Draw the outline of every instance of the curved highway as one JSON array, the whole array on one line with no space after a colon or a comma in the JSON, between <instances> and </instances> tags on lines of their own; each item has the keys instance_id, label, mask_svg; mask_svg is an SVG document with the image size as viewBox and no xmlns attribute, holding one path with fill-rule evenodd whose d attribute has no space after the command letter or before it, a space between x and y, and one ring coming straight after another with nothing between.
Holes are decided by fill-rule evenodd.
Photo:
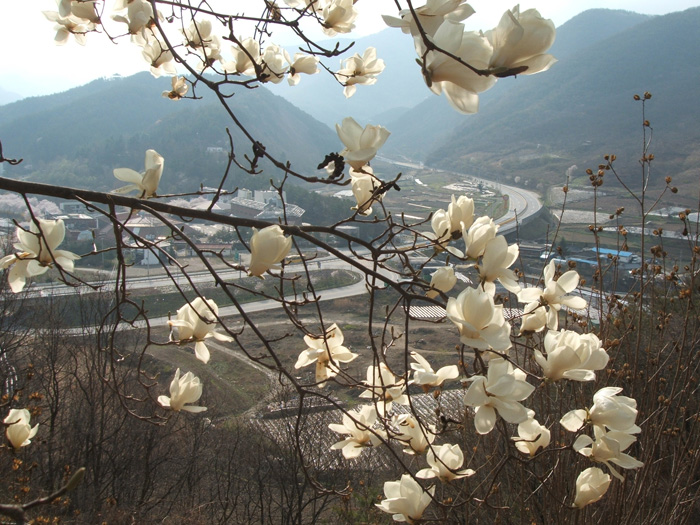
<instances>
[{"instance_id":1,"label":"curved highway","mask_svg":"<svg viewBox=\"0 0 700 525\"><path fill-rule=\"evenodd\" d=\"M495 191L508 196L509 208L506 214L495 221L500 227L499 233L504 234L516 229L516 216L518 224L522 224L525 220L539 212L542 207L540 200L540 196L535 192L528 190L483 179L469 174L429 167L421 164L393 160L385 157L377 156L378 160L392 164L418 170L422 169L440 173L444 173L452 175L456 177L467 178L479 182Z\"/></svg>"}]
</instances>

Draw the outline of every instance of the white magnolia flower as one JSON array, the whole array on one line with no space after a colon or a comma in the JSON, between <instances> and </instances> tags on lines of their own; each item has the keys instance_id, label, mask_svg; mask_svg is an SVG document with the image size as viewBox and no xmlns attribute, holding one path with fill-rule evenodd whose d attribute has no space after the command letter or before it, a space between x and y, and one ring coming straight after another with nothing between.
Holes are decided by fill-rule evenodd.
<instances>
[{"instance_id":1,"label":"white magnolia flower","mask_svg":"<svg viewBox=\"0 0 700 525\"><path fill-rule=\"evenodd\" d=\"M474 376L468 379L471 383L464 397L464 405L475 408L475 426L478 433L487 434L492 430L496 422L497 413L509 423L519 424L528 419L528 410L519 402L525 399L534 391L535 387L527 382L525 372L519 369L515 369L511 363L501 358L490 360L487 376Z\"/></svg>"},{"instance_id":2,"label":"white magnolia flower","mask_svg":"<svg viewBox=\"0 0 700 525\"><path fill-rule=\"evenodd\" d=\"M553 56L545 53L551 46L555 40L556 30L552 20L544 19L536 9L529 9L521 13L519 5L510 10L505 12L496 28L485 33L485 37L489 40L493 48L493 54L490 61L491 68L501 68L505 71L510 70L517 70L518 74L532 74L547 70L557 61Z\"/></svg>"},{"instance_id":3,"label":"white magnolia flower","mask_svg":"<svg viewBox=\"0 0 700 525\"><path fill-rule=\"evenodd\" d=\"M150 71L153 76L157 78L163 75L169 75L173 76L177 74L175 67L174 58L172 53L162 41L156 37L151 37L144 45L142 51L142 55L146 61L150 66Z\"/></svg>"},{"instance_id":4,"label":"white magnolia flower","mask_svg":"<svg viewBox=\"0 0 700 525\"><path fill-rule=\"evenodd\" d=\"M515 443L516 448L521 452L530 456L534 456L540 448L545 448L550 444L551 434L549 429L542 425L534 418L535 411L527 409L528 419L518 424L518 437L511 438Z\"/></svg>"},{"instance_id":5,"label":"white magnolia flower","mask_svg":"<svg viewBox=\"0 0 700 525\"><path fill-rule=\"evenodd\" d=\"M280 269L279 264L288 254L292 246L292 237L285 237L282 229L277 225L271 225L259 231L253 227L253 234L250 241L250 252L251 250L249 273L250 276L256 276L264 278L262 274L271 269Z\"/></svg>"},{"instance_id":6,"label":"white magnolia flower","mask_svg":"<svg viewBox=\"0 0 700 525\"><path fill-rule=\"evenodd\" d=\"M562 306L577 310L586 309L587 302L581 297L569 295L579 284L579 274L574 270L567 271L555 280L556 264L553 259L544 269L544 280L545 286L544 290L537 288L524 288L517 294L520 302L528 303L528 313L523 316L523 323L527 323L531 327L537 326L535 323L536 319L530 319L537 307L529 304L534 303L548 308L547 313L547 327L554 330L558 329L558 313ZM541 315L536 318L541 319Z\"/></svg>"},{"instance_id":7,"label":"white magnolia flower","mask_svg":"<svg viewBox=\"0 0 700 525\"><path fill-rule=\"evenodd\" d=\"M461 342L479 350L493 350L501 352L508 350L511 346L510 334L511 330L510 326L504 318L502 305L495 305L493 297L479 288L466 288L455 298L449 297L446 309L447 316L459 329Z\"/></svg>"},{"instance_id":8,"label":"white magnolia flower","mask_svg":"<svg viewBox=\"0 0 700 525\"><path fill-rule=\"evenodd\" d=\"M477 259L485 254L486 245L495 238L500 225L494 223L493 219L487 216L482 216L475 220L468 229L463 229L462 235L465 245L464 255L473 259ZM503 258L508 258L510 254L506 254Z\"/></svg>"},{"instance_id":9,"label":"white magnolia flower","mask_svg":"<svg viewBox=\"0 0 700 525\"><path fill-rule=\"evenodd\" d=\"M415 13L419 19L417 24L410 9L404 9L399 12L400 18L393 17L388 15L382 15L383 20L388 26L400 28L406 34L410 33L415 37L420 36L418 25L419 22L425 34L433 36L444 20L451 20L457 22L464 20L474 13L474 9L464 0L428 0L424 6L414 8Z\"/></svg>"},{"instance_id":10,"label":"white magnolia flower","mask_svg":"<svg viewBox=\"0 0 700 525\"><path fill-rule=\"evenodd\" d=\"M348 437L332 445L331 450L341 449L343 456L348 459L357 457L365 448L379 444L380 440L377 435L382 433L378 430L372 431L370 430L377 420L377 413L375 407L371 405L364 405L357 411L353 411L348 414L343 414L342 424L329 424L330 430L342 434L348 435Z\"/></svg>"},{"instance_id":11,"label":"white magnolia flower","mask_svg":"<svg viewBox=\"0 0 700 525\"><path fill-rule=\"evenodd\" d=\"M587 422L596 426L630 434L635 434L641 432L641 428L634 423L638 414L636 400L630 397L616 395L623 390L619 387L605 387L596 392L593 397L594 404L589 410L580 409L571 411L564 415L560 421L567 430L575 432L582 428Z\"/></svg>"},{"instance_id":12,"label":"white magnolia flower","mask_svg":"<svg viewBox=\"0 0 700 525\"><path fill-rule=\"evenodd\" d=\"M52 220L36 219L31 222L29 232L19 227L16 232L18 242L13 245L17 253L0 258L0 268L5 269L11 267L8 277L8 282L12 291L17 293L23 290L27 278L43 274L55 263L68 272L74 271L74 261L81 257L67 250L57 250L58 246L62 243L65 237L65 226L62 219Z\"/></svg>"},{"instance_id":13,"label":"white magnolia flower","mask_svg":"<svg viewBox=\"0 0 700 525\"><path fill-rule=\"evenodd\" d=\"M205 299L197 297L179 309L178 308L176 321L168 321L169 326L178 328L178 338L181 344L195 341L195 354L198 359L205 363L209 362L210 354L204 342L207 338L214 337L217 341L230 342L233 338L215 331L218 314L218 307L213 299Z\"/></svg>"},{"instance_id":14,"label":"white magnolia flower","mask_svg":"<svg viewBox=\"0 0 700 525\"><path fill-rule=\"evenodd\" d=\"M276 84L281 83L290 68L287 59L288 55L284 49L275 44L270 44L265 49L261 57L262 72L260 78L262 82L269 82Z\"/></svg>"},{"instance_id":15,"label":"white magnolia flower","mask_svg":"<svg viewBox=\"0 0 700 525\"><path fill-rule=\"evenodd\" d=\"M424 454L428 446L433 443L436 435L434 426L426 428L413 416L409 414L400 414L392 417L392 424L396 431L394 436L404 447L404 452L408 454Z\"/></svg>"},{"instance_id":16,"label":"white magnolia flower","mask_svg":"<svg viewBox=\"0 0 700 525\"><path fill-rule=\"evenodd\" d=\"M155 196L162 174L164 166L164 158L154 150L148 149L145 155L145 171L140 173L128 168L118 168L113 170L114 176L119 180L130 183L126 186L113 190L114 193L126 193L134 191L138 192L140 198L149 198ZM173 89L175 89L176 82L173 80Z\"/></svg>"},{"instance_id":17,"label":"white magnolia flower","mask_svg":"<svg viewBox=\"0 0 700 525\"><path fill-rule=\"evenodd\" d=\"M509 246L504 236L498 235L486 243L481 263L476 265L484 290L490 294L495 296L495 281L497 280L509 291L513 293L519 292L521 288L517 281L517 277L510 267L517 259L519 252L518 244L513 244Z\"/></svg>"},{"instance_id":18,"label":"white magnolia flower","mask_svg":"<svg viewBox=\"0 0 700 525\"><path fill-rule=\"evenodd\" d=\"M428 479L436 477L444 482L449 482L453 480L473 475L475 472L471 469L456 470L463 466L464 460L463 453L458 445L443 444L439 446L434 446L428 449L426 459L430 467L421 470L416 473L416 477L424 479Z\"/></svg>"},{"instance_id":19,"label":"white magnolia flower","mask_svg":"<svg viewBox=\"0 0 700 525\"><path fill-rule=\"evenodd\" d=\"M427 297L432 298L438 297L440 292L447 293L456 285L457 279L453 267L449 266L445 266L438 269L431 275L430 290L426 293Z\"/></svg>"},{"instance_id":20,"label":"white magnolia flower","mask_svg":"<svg viewBox=\"0 0 700 525\"><path fill-rule=\"evenodd\" d=\"M61 16L59 12L51 11L43 11L44 15L48 20L57 23L54 27L56 34L54 39L55 45L63 45L67 42L70 35L72 34L76 42L81 45L86 45L86 34L91 31L95 31L95 24L89 20L83 19L71 14L67 16Z\"/></svg>"},{"instance_id":21,"label":"white magnolia flower","mask_svg":"<svg viewBox=\"0 0 700 525\"><path fill-rule=\"evenodd\" d=\"M561 379L567 379L579 381L595 381L595 371L604 369L609 359L607 352L602 347L600 340L593 334L581 334L571 331L558 331L550 330L545 337L544 341L546 357L536 348L534 352L536 361L542 369L544 376L553 381Z\"/></svg>"},{"instance_id":22,"label":"white magnolia flower","mask_svg":"<svg viewBox=\"0 0 700 525\"><path fill-rule=\"evenodd\" d=\"M461 236L463 230L468 230L472 225L474 221L474 200L461 194L456 200L454 195L452 195L450 204L448 205L447 214L450 220L450 233L453 238L459 238L456 236Z\"/></svg>"},{"instance_id":23,"label":"white magnolia flower","mask_svg":"<svg viewBox=\"0 0 700 525\"><path fill-rule=\"evenodd\" d=\"M576 483L576 492L574 506L578 508L582 508L601 499L608 489L611 481L610 475L604 473L600 468L594 467L590 467L582 472L577 478Z\"/></svg>"},{"instance_id":24,"label":"white magnolia flower","mask_svg":"<svg viewBox=\"0 0 700 525\"><path fill-rule=\"evenodd\" d=\"M188 372L184 375L180 377L180 369L178 368L170 385L170 397L162 395L158 397L158 401L161 406L177 411L181 410L194 413L206 411L206 407L188 405L190 403L195 403L201 398L203 386L199 379L190 372Z\"/></svg>"},{"instance_id":25,"label":"white magnolia flower","mask_svg":"<svg viewBox=\"0 0 700 525\"><path fill-rule=\"evenodd\" d=\"M361 393L359 397L373 399L376 404L379 415L383 417L391 409L393 401L399 404L408 405L408 400L406 393L406 383L404 379L397 380L384 362L377 366L369 366L367 370L367 378L364 382L367 389Z\"/></svg>"},{"instance_id":26,"label":"white magnolia flower","mask_svg":"<svg viewBox=\"0 0 700 525\"><path fill-rule=\"evenodd\" d=\"M355 359L358 355L351 352L343 345L344 337L340 329L334 322L326 331L323 337L314 337L310 335L305 335L304 340L308 347L299 356L295 366L296 369L306 366L316 362L316 369L315 378L321 388L328 379L337 375L339 368L337 363L348 363Z\"/></svg>"},{"instance_id":27,"label":"white magnolia flower","mask_svg":"<svg viewBox=\"0 0 700 525\"><path fill-rule=\"evenodd\" d=\"M292 62L287 55L287 60L290 64L287 79L290 86L293 86L298 84L300 80L300 74L303 73L309 75L317 74L319 71L318 67L319 57L308 55L301 53L296 53Z\"/></svg>"},{"instance_id":28,"label":"white magnolia flower","mask_svg":"<svg viewBox=\"0 0 700 525\"><path fill-rule=\"evenodd\" d=\"M439 209L432 213L431 222L432 234L428 233L426 236L434 240L436 253L447 249L447 246L452 238L451 229L451 221L447 210Z\"/></svg>"},{"instance_id":29,"label":"white magnolia flower","mask_svg":"<svg viewBox=\"0 0 700 525\"><path fill-rule=\"evenodd\" d=\"M354 9L354 0L322 0L319 4L318 10L323 20L322 24L323 32L327 35L332 37L339 33L350 33L355 27L354 22L359 13Z\"/></svg>"},{"instance_id":30,"label":"white magnolia flower","mask_svg":"<svg viewBox=\"0 0 700 525\"><path fill-rule=\"evenodd\" d=\"M458 377L459 373L457 365L450 365L440 368L436 373L432 368L426 359L416 352L411 352L411 358L417 362L410 364L413 371L413 378L412 383L417 385L438 387L447 379L454 379Z\"/></svg>"},{"instance_id":31,"label":"white magnolia flower","mask_svg":"<svg viewBox=\"0 0 700 525\"><path fill-rule=\"evenodd\" d=\"M547 323L547 316L548 314L546 308L540 305L539 302L532 302L527 304L523 310L523 314L521 317L520 334L530 331L535 332L539 332L543 330Z\"/></svg>"},{"instance_id":32,"label":"white magnolia flower","mask_svg":"<svg viewBox=\"0 0 700 525\"><path fill-rule=\"evenodd\" d=\"M426 84L436 94L444 93L449 103L461 113L474 113L478 111L478 94L491 88L496 83L496 78L488 75L481 76L454 59L437 50L432 50L427 53L422 70ZM487 69L492 52L492 47L484 37L475 32L464 32L464 25L448 19L441 24L432 39L433 43L440 49L458 57L477 69ZM418 55L422 58L426 50L420 37L415 37L415 41Z\"/></svg>"},{"instance_id":33,"label":"white magnolia flower","mask_svg":"<svg viewBox=\"0 0 700 525\"><path fill-rule=\"evenodd\" d=\"M68 17L72 15L77 18L90 22L96 25L100 23L100 17L96 9L96 0L83 0L79 1L73 0L57 0L58 10L61 17Z\"/></svg>"},{"instance_id":34,"label":"white magnolia flower","mask_svg":"<svg viewBox=\"0 0 700 525\"><path fill-rule=\"evenodd\" d=\"M371 214L373 204L382 200L383 193L379 193L375 195L375 191L381 187L382 183L374 174L371 166L364 166L359 172L352 167L350 171L351 183L351 188L358 206L351 208L356 209L360 215L366 216Z\"/></svg>"},{"instance_id":35,"label":"white magnolia flower","mask_svg":"<svg viewBox=\"0 0 700 525\"><path fill-rule=\"evenodd\" d=\"M340 139L343 143L345 147L340 153L344 158L345 162L357 171L367 164L376 154L378 150L385 142L391 133L381 126L373 125L366 125L363 129L352 117L346 117L340 125L336 123L336 130Z\"/></svg>"},{"instance_id":36,"label":"white magnolia flower","mask_svg":"<svg viewBox=\"0 0 700 525\"><path fill-rule=\"evenodd\" d=\"M644 464L624 452L628 448L636 441L636 437L628 433L616 431L611 431L607 432L599 426L594 426L595 441L590 436L583 434L578 437L573 445L574 450L591 459L605 464L616 478L623 480L623 476L613 468L612 464L627 469L634 469L642 467Z\"/></svg>"},{"instance_id":37,"label":"white magnolia flower","mask_svg":"<svg viewBox=\"0 0 700 525\"><path fill-rule=\"evenodd\" d=\"M162 94L163 97L168 98L172 100L180 100L186 95L188 91L188 86L185 77L181 77L173 76L171 79L172 90L168 91L163 91Z\"/></svg>"},{"instance_id":38,"label":"white magnolia flower","mask_svg":"<svg viewBox=\"0 0 700 525\"><path fill-rule=\"evenodd\" d=\"M413 523L417 523L421 518L426 508L430 503L435 490L435 485L426 491L408 474L404 474L399 481L390 481L384 483L384 492L386 499L382 500L380 504L375 505L383 511L393 515L394 521Z\"/></svg>"},{"instance_id":39,"label":"white magnolia flower","mask_svg":"<svg viewBox=\"0 0 700 525\"><path fill-rule=\"evenodd\" d=\"M336 79L345 86L344 91L344 97L349 98L356 92L356 84L371 85L375 84L377 80L376 76L380 74L384 69L385 65L383 60L377 58L375 47L368 47L362 56L356 54L342 62L342 67L335 75Z\"/></svg>"},{"instance_id":40,"label":"white magnolia flower","mask_svg":"<svg viewBox=\"0 0 700 525\"><path fill-rule=\"evenodd\" d=\"M200 71L214 64L214 62L221 59L221 41L218 35L212 34L212 24L210 20L203 20L195 21L193 20L188 28L183 30L185 38L185 45L193 50L199 57L200 62L196 65Z\"/></svg>"},{"instance_id":41,"label":"white magnolia flower","mask_svg":"<svg viewBox=\"0 0 700 525\"><path fill-rule=\"evenodd\" d=\"M241 46L235 45L231 47L233 57L231 61L228 61L222 64L225 72L235 74L246 76L256 76L256 65L260 64L261 58L259 41L249 37L241 41Z\"/></svg>"},{"instance_id":42,"label":"white magnolia flower","mask_svg":"<svg viewBox=\"0 0 700 525\"><path fill-rule=\"evenodd\" d=\"M114 14L112 17L115 21L128 24L128 31L132 36L132 40L140 45L146 44L147 36L147 29L152 28L155 24L155 17L151 3L147 0L117 0L113 7L114 13L121 13L123 14ZM157 13L159 20L162 20L162 15ZM122 12L126 9L126 17Z\"/></svg>"},{"instance_id":43,"label":"white magnolia flower","mask_svg":"<svg viewBox=\"0 0 700 525\"><path fill-rule=\"evenodd\" d=\"M28 409L11 409L4 420L4 424L7 425L6 430L6 437L15 450L19 449L30 444L32 439L36 434L38 430L38 424L33 427L30 424L31 415Z\"/></svg>"}]
</instances>

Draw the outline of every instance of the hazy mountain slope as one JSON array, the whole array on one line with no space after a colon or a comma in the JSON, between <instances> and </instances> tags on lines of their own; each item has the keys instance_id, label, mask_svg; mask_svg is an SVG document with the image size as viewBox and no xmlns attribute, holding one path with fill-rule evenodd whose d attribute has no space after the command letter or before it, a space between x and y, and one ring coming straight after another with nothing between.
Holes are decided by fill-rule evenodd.
<instances>
[{"instance_id":1,"label":"hazy mountain slope","mask_svg":"<svg viewBox=\"0 0 700 525\"><path fill-rule=\"evenodd\" d=\"M142 73L131 77L97 81L56 95L26 99L0 108L0 135L6 155L26 159L21 166L7 169L6 174L62 184L98 187L104 189L116 187L119 183L110 175L115 167L129 167L142 171L145 149L154 148L165 157L166 172L161 183L165 191L195 191L201 182L212 185L221 174L226 154L206 153L209 147L223 147L228 151L228 138L224 128L230 127L237 155L250 154L251 145L211 95L202 100L171 101L161 97L161 91L169 87L168 79L153 79L149 73ZM282 161L290 161L295 169L311 172L329 151L337 151L340 145L335 132L264 88L251 90L243 89L231 99L233 110L238 118L257 139L267 146L269 152ZM258 176L261 187L269 183L269 175Z\"/></svg>"},{"instance_id":2,"label":"hazy mountain slope","mask_svg":"<svg viewBox=\"0 0 700 525\"><path fill-rule=\"evenodd\" d=\"M0 106L14 102L22 98L20 94L6 90L0 87Z\"/></svg>"},{"instance_id":3,"label":"hazy mountain slope","mask_svg":"<svg viewBox=\"0 0 700 525\"><path fill-rule=\"evenodd\" d=\"M655 136L654 149L657 159L664 159L666 173L656 170L659 175L682 173L683 160L697 148L700 132L697 126L698 106L687 94L696 92L700 81L700 65L696 60L700 42L700 8L652 19L590 46L558 64L545 74L537 76L537 82L523 82L517 92L513 90L469 119L446 138L443 146L435 149L427 158L429 163L477 170L497 176L512 176L515 170L522 177L534 177L547 184L553 180L561 182L566 167L574 162L583 167L596 166L604 153L617 152L621 168L634 168L641 148L641 106L632 100L633 94L649 91L654 95L648 106L646 117L653 123Z\"/></svg>"},{"instance_id":4,"label":"hazy mountain slope","mask_svg":"<svg viewBox=\"0 0 700 525\"><path fill-rule=\"evenodd\" d=\"M518 97L521 91L530 84L533 89L539 89L539 80L557 70L562 64L570 61L570 57L582 50L650 18L647 16L620 10L593 9L584 12L571 19L557 29L557 38L550 52L560 61L547 73L530 77L502 79L490 90L480 95L480 113L487 113L491 104L500 104L503 97L512 90L514 97ZM429 98L386 126L393 132L391 140L387 145L386 152L392 154L405 154L415 158L425 158L429 152L455 138L451 136L454 129L462 125L469 125L476 115L462 115L453 110L443 97L438 97L428 92ZM415 122L420 122L421 126L416 126Z\"/></svg>"}]
</instances>

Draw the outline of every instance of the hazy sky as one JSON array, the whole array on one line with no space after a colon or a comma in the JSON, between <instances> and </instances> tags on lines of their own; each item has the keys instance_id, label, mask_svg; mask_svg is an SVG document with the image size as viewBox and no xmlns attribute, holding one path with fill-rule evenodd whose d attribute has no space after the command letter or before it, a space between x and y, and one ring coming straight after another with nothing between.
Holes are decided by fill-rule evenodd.
<instances>
[{"instance_id":1,"label":"hazy sky","mask_svg":"<svg viewBox=\"0 0 700 525\"><path fill-rule=\"evenodd\" d=\"M102 34L88 34L88 46L78 46L72 39L63 47L53 45L53 23L45 19L42 10L56 10L56 0L22 0L3 3L0 19L0 44L3 50L0 60L0 88L26 96L46 94L64 90L100 77L115 74L129 75L147 69L139 48L124 39L120 45L111 44ZM667 0L663 2L656 0L588 0L584 2L570 0L547 0L521 4L521 10L536 7L544 17L550 18L559 26L582 11L597 7L629 10L646 14L664 14L700 5L700 0ZM382 30L384 26L380 14L396 14L394 0L359 0L356 5L359 12L355 36L363 36ZM472 0L471 4L477 12L467 21L467 29L488 29L496 25L502 13L513 6L515 0ZM262 0L224 0L226 5L260 3ZM111 26L112 30L123 25Z\"/></svg>"}]
</instances>

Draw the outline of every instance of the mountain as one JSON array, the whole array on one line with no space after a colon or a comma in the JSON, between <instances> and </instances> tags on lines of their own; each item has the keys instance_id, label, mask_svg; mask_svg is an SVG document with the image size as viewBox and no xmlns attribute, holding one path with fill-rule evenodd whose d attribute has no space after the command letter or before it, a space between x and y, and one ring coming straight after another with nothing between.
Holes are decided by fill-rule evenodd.
<instances>
[{"instance_id":1,"label":"mountain","mask_svg":"<svg viewBox=\"0 0 700 525\"><path fill-rule=\"evenodd\" d=\"M0 87L0 106L14 102L21 99L23 97L19 94L14 92L8 91Z\"/></svg>"},{"instance_id":2,"label":"mountain","mask_svg":"<svg viewBox=\"0 0 700 525\"><path fill-rule=\"evenodd\" d=\"M573 164L580 166L579 175L588 167L596 168L605 153L615 153L618 158L617 164L624 180L630 184L639 173L637 161L641 152L642 130L641 104L633 100L633 95L650 91L654 97L647 102L644 118L649 120L653 129L652 151L656 158L653 182L663 183L665 175L672 175L677 183L690 184L697 199L697 167L690 162L700 151L699 105L691 100L700 85L700 65L696 57L700 44L700 8L693 8L686 11L649 19L587 46L559 61L550 71L534 77L516 80L518 86L499 97L497 102L483 105L479 113L470 117L443 137L443 143L426 156L426 164L468 170L507 180L516 173L524 180L531 178L544 186L553 183L563 183L565 170ZM594 33L596 16L588 21L589 30L578 28L582 38Z\"/></svg>"},{"instance_id":3,"label":"mountain","mask_svg":"<svg viewBox=\"0 0 700 525\"><path fill-rule=\"evenodd\" d=\"M5 175L74 186L109 189L122 185L111 175L115 167L128 167L142 172L145 150L154 149L165 157L165 168L161 191L174 192L196 191L201 183L208 185L216 184L225 166L229 142L225 129L230 129L236 153L241 160L244 153L252 158L250 143L212 95L201 89L196 93L204 99L172 101L161 96L162 90L171 88L168 79L154 79L148 72L131 76L97 80L60 94L26 99L0 107L0 136L6 157L23 157L25 162L15 167L6 167ZM327 153L338 150L339 143L335 132L263 87L254 89L234 88L231 104L234 113L252 135L268 148L269 152L279 160L291 162L292 168L304 172L312 172ZM269 184L270 175L248 178L235 166L228 182L235 185L240 178L249 187L263 187Z\"/></svg>"},{"instance_id":4,"label":"mountain","mask_svg":"<svg viewBox=\"0 0 700 525\"><path fill-rule=\"evenodd\" d=\"M456 139L452 136L454 129L469 125L479 114L489 114L490 105L500 105L504 96L512 90L515 98L528 83L538 87L540 77L550 75L558 69L562 63L566 63L578 52L649 19L649 16L621 10L591 9L576 16L558 28L555 42L550 51L560 61L544 74L528 77L502 79L490 90L480 95L480 109L478 115L463 115L456 112L447 102L444 97L428 93L430 97L393 121L387 123L387 128L392 131L392 138L387 144L384 152L390 155L407 155L412 158L424 159L431 151L439 149L440 145ZM416 126L415 122L420 122L421 126Z\"/></svg>"}]
</instances>

